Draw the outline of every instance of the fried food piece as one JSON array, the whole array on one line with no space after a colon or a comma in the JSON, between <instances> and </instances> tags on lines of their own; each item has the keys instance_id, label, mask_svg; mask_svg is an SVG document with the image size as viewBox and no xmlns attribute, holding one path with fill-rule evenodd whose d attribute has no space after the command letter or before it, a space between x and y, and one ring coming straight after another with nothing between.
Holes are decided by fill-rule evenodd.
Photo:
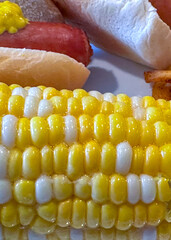
<instances>
[{"instance_id":1,"label":"fried food piece","mask_svg":"<svg viewBox=\"0 0 171 240\"><path fill-rule=\"evenodd\" d=\"M156 82L153 87L152 94L152 96L156 99L160 99L171 100L171 83L160 82Z\"/></svg>"}]
</instances>

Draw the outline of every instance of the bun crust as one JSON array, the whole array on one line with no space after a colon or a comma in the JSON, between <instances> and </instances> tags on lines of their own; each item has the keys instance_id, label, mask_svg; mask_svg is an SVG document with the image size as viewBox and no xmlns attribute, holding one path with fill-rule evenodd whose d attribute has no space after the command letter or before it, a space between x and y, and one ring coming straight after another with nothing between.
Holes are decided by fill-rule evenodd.
<instances>
[{"instance_id":1,"label":"bun crust","mask_svg":"<svg viewBox=\"0 0 171 240\"><path fill-rule=\"evenodd\" d=\"M167 24L162 21L157 13L157 9L153 7L151 3L147 0L83 0L85 1L79 0L54 0L66 18L75 25L83 28L87 33L91 41L96 45L112 53L120 55L156 69L164 69L171 65L171 30Z\"/></svg>"},{"instance_id":2,"label":"bun crust","mask_svg":"<svg viewBox=\"0 0 171 240\"><path fill-rule=\"evenodd\" d=\"M89 75L89 70L81 63L79 63L75 60L65 55L57 53L35 50L24 49L6 48L0 47L0 81L7 83L8 85L16 83L24 87L32 85L33 86L43 85L45 86L54 87L60 90L61 89L65 88L73 90L73 89L82 87Z\"/></svg>"}]
</instances>

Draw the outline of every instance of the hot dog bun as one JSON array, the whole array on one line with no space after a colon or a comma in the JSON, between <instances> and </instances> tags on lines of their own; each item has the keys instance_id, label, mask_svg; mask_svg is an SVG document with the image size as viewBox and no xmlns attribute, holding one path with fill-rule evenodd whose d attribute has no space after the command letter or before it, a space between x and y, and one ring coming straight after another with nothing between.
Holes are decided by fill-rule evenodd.
<instances>
[{"instance_id":1,"label":"hot dog bun","mask_svg":"<svg viewBox=\"0 0 171 240\"><path fill-rule=\"evenodd\" d=\"M66 88L68 89L81 88L85 82L89 75L89 70L81 63L79 63L75 60L63 54L56 53L37 50L22 49L12 48L6 48L0 47L0 82L2 81L8 84L16 83L22 86L27 86L31 85L34 86L41 85L53 87L60 89Z\"/></svg>"},{"instance_id":2,"label":"hot dog bun","mask_svg":"<svg viewBox=\"0 0 171 240\"><path fill-rule=\"evenodd\" d=\"M31 21L37 21L54 22L63 22L63 18L59 10L55 7L54 3L50 0L9 0L10 2L17 3L21 8L25 17L29 19ZM0 2L4 2L6 0L0 0Z\"/></svg>"},{"instance_id":3,"label":"hot dog bun","mask_svg":"<svg viewBox=\"0 0 171 240\"><path fill-rule=\"evenodd\" d=\"M171 65L171 29L159 16L155 7L153 7L149 0L102 0L69 0L65 1L61 0L54 0L66 18L74 24L83 28L87 33L93 43L112 53L120 55L156 69L164 69Z\"/></svg>"}]
</instances>

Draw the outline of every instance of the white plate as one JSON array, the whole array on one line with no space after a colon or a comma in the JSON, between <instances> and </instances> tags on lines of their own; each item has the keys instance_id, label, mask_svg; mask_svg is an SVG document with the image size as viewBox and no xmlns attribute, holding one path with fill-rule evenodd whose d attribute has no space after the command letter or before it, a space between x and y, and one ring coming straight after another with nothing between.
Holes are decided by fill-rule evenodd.
<instances>
[{"instance_id":1,"label":"white plate","mask_svg":"<svg viewBox=\"0 0 171 240\"><path fill-rule=\"evenodd\" d=\"M140 96L151 95L151 89L150 84L147 84L144 80L144 71L148 71L152 69L145 66L135 63L131 61L115 55L110 54L102 50L97 48L92 45L94 52L91 63L88 68L91 72L91 74L84 86L84 89L88 91L93 90L97 90L103 93L107 92L111 92L115 94L124 93L130 96Z\"/></svg>"}]
</instances>

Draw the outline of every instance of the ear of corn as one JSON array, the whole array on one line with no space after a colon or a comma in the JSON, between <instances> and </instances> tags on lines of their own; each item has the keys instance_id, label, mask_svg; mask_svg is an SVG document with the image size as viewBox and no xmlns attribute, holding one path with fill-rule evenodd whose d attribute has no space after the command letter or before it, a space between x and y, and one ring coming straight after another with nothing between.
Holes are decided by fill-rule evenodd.
<instances>
[{"instance_id":1,"label":"ear of corn","mask_svg":"<svg viewBox=\"0 0 171 240\"><path fill-rule=\"evenodd\" d=\"M123 94L115 96L109 93L103 94L96 91L87 92L80 89L72 91L64 90L58 91L53 88L38 87L30 88L22 88L17 85L7 86L1 82L0 87L0 221L2 225L4 236L23 236L27 239L32 232L28 234L21 230L17 230L18 227L27 227L37 234L49 234L46 239L55 238L56 228L62 228L70 227L75 229L90 228L88 229L102 228L102 231L87 230L84 234L84 239L108 239L107 236L111 236L115 239L122 235L122 231L128 231L129 239L134 233L138 240L139 231L133 231L134 228L142 228L147 225L153 230L152 234L169 237L171 224L171 102L163 100L155 100L151 97L129 97ZM148 234L148 228L139 234Z\"/></svg>"}]
</instances>

